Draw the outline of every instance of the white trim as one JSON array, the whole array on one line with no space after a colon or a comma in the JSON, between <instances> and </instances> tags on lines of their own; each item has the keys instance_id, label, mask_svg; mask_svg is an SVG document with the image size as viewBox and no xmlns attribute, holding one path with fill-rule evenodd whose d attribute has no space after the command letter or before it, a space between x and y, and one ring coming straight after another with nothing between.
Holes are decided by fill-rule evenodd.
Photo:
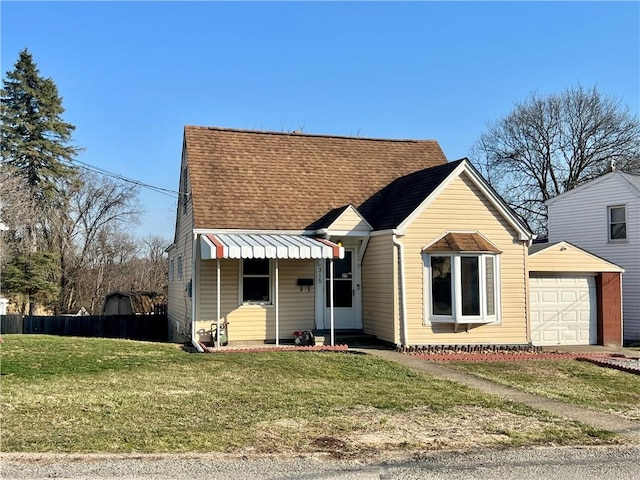
<instances>
[{"instance_id":1,"label":"white trim","mask_svg":"<svg viewBox=\"0 0 640 480\"><path fill-rule=\"evenodd\" d=\"M463 160L438 186L430 195L426 197L416 209L398 226L397 230L405 231L412 222L417 219L430 204L457 178L464 172L474 184L497 210L502 216L519 234L519 240L524 241L530 241L534 238L533 233L524 228L520 221L511 213L487 186L485 180L477 174L475 170L469 167L467 160Z\"/></svg>"},{"instance_id":2,"label":"white trim","mask_svg":"<svg viewBox=\"0 0 640 480\"><path fill-rule=\"evenodd\" d=\"M409 345L408 324L408 320L406 310L407 307L406 292L405 271L404 266L404 251L402 242L400 242L395 233L392 238L392 242L398 247L399 275L400 279L401 299L401 314L402 338L402 345Z\"/></svg>"},{"instance_id":3,"label":"white trim","mask_svg":"<svg viewBox=\"0 0 640 480\"><path fill-rule=\"evenodd\" d=\"M279 275L278 260L277 257L274 261L275 274L274 277L275 296L274 300L275 310L275 341L277 347L279 344L279 284L278 286Z\"/></svg>"},{"instance_id":4,"label":"white trim","mask_svg":"<svg viewBox=\"0 0 640 480\"><path fill-rule=\"evenodd\" d=\"M199 342L196 338L197 306L197 295L199 294L199 290L197 287L199 277L198 275L199 271L198 267L200 263L198 260L198 248L197 235L193 233L192 244L192 260L191 283L192 283L191 290L191 340L192 344L200 354L205 350L200 346Z\"/></svg>"},{"instance_id":5,"label":"white trim","mask_svg":"<svg viewBox=\"0 0 640 480\"><path fill-rule=\"evenodd\" d=\"M328 237L334 236L347 237L366 237L370 236L370 232L362 230L337 230L321 229L316 232L318 235L322 235Z\"/></svg>"},{"instance_id":6,"label":"white trim","mask_svg":"<svg viewBox=\"0 0 640 480\"><path fill-rule=\"evenodd\" d=\"M330 260L330 268L329 266L330 273L329 282L330 288L329 286L330 294L330 343L333 347L335 343L334 324L334 272L333 257Z\"/></svg>"},{"instance_id":7,"label":"white trim","mask_svg":"<svg viewBox=\"0 0 640 480\"><path fill-rule=\"evenodd\" d=\"M216 348L220 350L221 344L220 340L221 338L221 301L221 268L220 259L216 259L216 297L217 317Z\"/></svg>"},{"instance_id":8,"label":"white trim","mask_svg":"<svg viewBox=\"0 0 640 480\"><path fill-rule=\"evenodd\" d=\"M317 330L325 329L325 298L324 265L325 259L317 259L315 263L315 286L316 284L315 293L315 325Z\"/></svg>"},{"instance_id":9,"label":"white trim","mask_svg":"<svg viewBox=\"0 0 640 480\"><path fill-rule=\"evenodd\" d=\"M533 253L529 253L527 257L533 257L545 252L550 248L561 246L559 247L566 246L572 248L592 258L600 261L604 264L608 265L611 269L603 270L599 270L599 273L604 272L615 272L624 273L625 269L594 254L577 246L570 243L566 241L560 241L547 244L548 245ZM529 268L529 272L537 272L537 270ZM547 272L556 275L561 272Z\"/></svg>"}]
</instances>

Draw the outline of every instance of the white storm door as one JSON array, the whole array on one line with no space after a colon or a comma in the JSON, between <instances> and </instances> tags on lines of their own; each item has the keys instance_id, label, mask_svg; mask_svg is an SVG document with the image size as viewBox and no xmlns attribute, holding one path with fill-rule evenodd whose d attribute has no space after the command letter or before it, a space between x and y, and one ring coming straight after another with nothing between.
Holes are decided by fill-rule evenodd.
<instances>
[{"instance_id":1,"label":"white storm door","mask_svg":"<svg viewBox=\"0 0 640 480\"><path fill-rule=\"evenodd\" d=\"M334 329L356 329L354 270L354 249L345 249L345 254L343 259L333 259L334 278L333 282L334 304ZM325 267L325 308L324 323L325 329L330 329L330 296L331 292L330 285L330 260L326 260Z\"/></svg>"}]
</instances>

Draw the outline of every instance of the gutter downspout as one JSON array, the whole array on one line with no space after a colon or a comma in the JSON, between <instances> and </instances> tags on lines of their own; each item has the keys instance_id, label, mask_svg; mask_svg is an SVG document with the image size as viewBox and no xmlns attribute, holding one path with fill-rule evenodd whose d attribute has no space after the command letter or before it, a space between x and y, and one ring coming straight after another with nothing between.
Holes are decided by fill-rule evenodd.
<instances>
[{"instance_id":1,"label":"gutter downspout","mask_svg":"<svg viewBox=\"0 0 640 480\"><path fill-rule=\"evenodd\" d=\"M196 270L197 262L197 244L198 234L194 233L192 243L192 255L191 278L191 340L192 344L198 353L204 353L204 350L201 346L196 338L196 316L197 280L197 274Z\"/></svg>"},{"instance_id":2,"label":"gutter downspout","mask_svg":"<svg viewBox=\"0 0 640 480\"><path fill-rule=\"evenodd\" d=\"M392 238L393 243L398 247L399 273L400 277L401 301L401 313L402 335L402 340L403 346L408 346L409 342L408 335L408 324L406 312L406 296L405 279L404 256L403 244L397 240L398 233L394 230Z\"/></svg>"}]
</instances>

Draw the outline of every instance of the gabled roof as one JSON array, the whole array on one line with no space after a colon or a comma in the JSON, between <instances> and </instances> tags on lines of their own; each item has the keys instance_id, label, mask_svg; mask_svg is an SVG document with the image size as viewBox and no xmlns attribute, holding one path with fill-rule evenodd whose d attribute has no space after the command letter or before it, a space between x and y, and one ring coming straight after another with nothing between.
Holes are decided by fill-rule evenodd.
<instances>
[{"instance_id":1,"label":"gabled roof","mask_svg":"<svg viewBox=\"0 0 640 480\"><path fill-rule=\"evenodd\" d=\"M432 140L392 140L254 131L189 126L185 128L185 150L188 161L195 229L311 230L322 217L335 215L334 221L348 204L360 205L397 178L427 168L447 164L447 160L437 142ZM388 218L382 224L391 224L399 217Z\"/></svg>"},{"instance_id":2,"label":"gabled roof","mask_svg":"<svg viewBox=\"0 0 640 480\"><path fill-rule=\"evenodd\" d=\"M558 241L560 242L541 243L535 244L529 247L529 270L532 272L563 272L571 271L580 272L618 272L622 273L626 270L620 266L603 258L566 241ZM571 264L571 270L567 270L567 263ZM546 255L548 261L542 261Z\"/></svg>"},{"instance_id":3,"label":"gabled roof","mask_svg":"<svg viewBox=\"0 0 640 480\"><path fill-rule=\"evenodd\" d=\"M448 177L463 160L453 162L426 169L398 178L365 201L358 209L376 231L396 228L404 220Z\"/></svg>"},{"instance_id":4,"label":"gabled roof","mask_svg":"<svg viewBox=\"0 0 640 480\"><path fill-rule=\"evenodd\" d=\"M640 197L640 176L638 175L630 174L616 170L615 170L587 182L577 187L567 191L550 199L545 202L546 205L550 205L561 199L574 195L600 183L614 180L618 180L622 186L626 187L631 193L634 196Z\"/></svg>"},{"instance_id":5,"label":"gabled roof","mask_svg":"<svg viewBox=\"0 0 640 480\"><path fill-rule=\"evenodd\" d=\"M409 181L406 185L398 182L406 191L413 191L413 188L425 188L421 195L413 194L411 205L405 205L405 211L397 217L405 216L396 227L402 231L425 210L430 203L456 178L464 174L494 207L501 216L518 232L520 240L531 240L535 237L526 223L500 196L482 176L470 162L465 158L444 166L437 167L421 172L424 178L417 175L415 180L411 179L412 175L406 176ZM387 200L387 205L382 207L382 211L393 207L393 200ZM398 200L403 190L396 187Z\"/></svg>"}]
</instances>

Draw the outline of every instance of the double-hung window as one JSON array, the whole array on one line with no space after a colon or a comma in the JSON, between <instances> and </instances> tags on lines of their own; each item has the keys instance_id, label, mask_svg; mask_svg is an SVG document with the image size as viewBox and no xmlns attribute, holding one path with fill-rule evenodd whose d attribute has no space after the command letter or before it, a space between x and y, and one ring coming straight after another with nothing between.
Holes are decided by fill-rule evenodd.
<instances>
[{"instance_id":1,"label":"double-hung window","mask_svg":"<svg viewBox=\"0 0 640 480\"><path fill-rule=\"evenodd\" d=\"M608 206L608 240L611 242L618 242L627 240L626 225L626 208L623 204L622 206Z\"/></svg>"},{"instance_id":2,"label":"double-hung window","mask_svg":"<svg viewBox=\"0 0 640 480\"><path fill-rule=\"evenodd\" d=\"M242 259L241 286L241 290L240 295L241 303L264 304L271 304L271 263L269 259Z\"/></svg>"},{"instance_id":3,"label":"double-hung window","mask_svg":"<svg viewBox=\"0 0 640 480\"><path fill-rule=\"evenodd\" d=\"M426 275L425 296L426 303L425 308L426 317L432 322L477 323L486 323L498 321L497 315L499 298L498 293L498 255L491 253L428 253L425 260Z\"/></svg>"}]
</instances>

